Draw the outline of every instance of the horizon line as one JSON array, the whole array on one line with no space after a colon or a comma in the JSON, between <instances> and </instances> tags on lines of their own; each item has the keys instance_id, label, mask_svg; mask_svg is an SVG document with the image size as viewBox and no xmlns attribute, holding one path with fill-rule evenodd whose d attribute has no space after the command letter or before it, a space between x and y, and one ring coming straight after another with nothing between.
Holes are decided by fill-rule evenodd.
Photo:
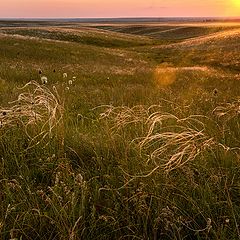
<instances>
[{"instance_id":1,"label":"horizon line","mask_svg":"<svg viewBox=\"0 0 240 240\"><path fill-rule=\"evenodd\" d=\"M31 19L52 20L72 19L84 19L82 20L93 19L170 19L181 19L179 18L186 19L240 19L240 16L166 16L162 17L152 16L153 17L146 16L148 17L143 16L139 17L139 16L135 17L133 16L129 17L5 17L1 18L0 16L0 20L9 19L28 19L33 20Z\"/></svg>"}]
</instances>

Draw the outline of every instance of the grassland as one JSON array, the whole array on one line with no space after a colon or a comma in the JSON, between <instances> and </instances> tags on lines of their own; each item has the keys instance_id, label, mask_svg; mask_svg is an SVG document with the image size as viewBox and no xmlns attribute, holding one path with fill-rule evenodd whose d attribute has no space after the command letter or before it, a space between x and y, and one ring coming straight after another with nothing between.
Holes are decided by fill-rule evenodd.
<instances>
[{"instance_id":1,"label":"grassland","mask_svg":"<svg viewBox=\"0 0 240 240\"><path fill-rule=\"evenodd\" d=\"M240 54L240 23L234 23L104 23L10 22L2 21L0 25L0 133L0 239L148 239L240 239L240 234L240 150ZM43 77L47 77L47 83L42 83Z\"/></svg>"}]
</instances>

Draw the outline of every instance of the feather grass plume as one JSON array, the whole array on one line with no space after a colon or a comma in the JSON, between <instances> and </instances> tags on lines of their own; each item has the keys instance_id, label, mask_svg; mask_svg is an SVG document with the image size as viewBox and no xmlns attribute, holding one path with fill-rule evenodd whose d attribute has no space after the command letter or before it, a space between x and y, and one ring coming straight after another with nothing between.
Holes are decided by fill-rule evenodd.
<instances>
[{"instance_id":1,"label":"feather grass plume","mask_svg":"<svg viewBox=\"0 0 240 240\"><path fill-rule=\"evenodd\" d=\"M23 127L25 133L30 139L30 145L36 144L48 137L49 139L53 136L53 132L56 127L63 122L63 106L56 88L54 86L52 92L45 85L41 85L34 81L32 81L28 83L23 87L19 89L23 91L23 92L19 94L17 100L10 102L8 108L0 108L0 116L1 132L12 127Z\"/></svg>"},{"instance_id":2,"label":"feather grass plume","mask_svg":"<svg viewBox=\"0 0 240 240\"><path fill-rule=\"evenodd\" d=\"M239 99L235 101L234 102L225 104L221 106L216 107L213 112L216 116L220 118L226 120L224 121L228 121L236 117L239 117L240 113L240 99Z\"/></svg>"},{"instance_id":3,"label":"feather grass plume","mask_svg":"<svg viewBox=\"0 0 240 240\"><path fill-rule=\"evenodd\" d=\"M114 131L118 131L131 124L135 124L140 123L144 124L148 118L149 115L155 110L160 108L160 106L159 105L155 105L148 107L141 105L137 105L131 108L132 107L123 106L119 107L115 107L111 105L106 105L108 106L99 106L102 108L106 108L106 110L100 114L100 119L107 119L112 125L112 130Z\"/></svg>"},{"instance_id":4,"label":"feather grass plume","mask_svg":"<svg viewBox=\"0 0 240 240\"><path fill-rule=\"evenodd\" d=\"M202 154L205 150L210 149L215 145L214 139L207 134L205 130L204 123L197 118L202 116L191 116L184 119L180 119L171 114L158 112L149 116L147 122L149 126L147 135L141 139L139 144L141 149L144 149L150 152L150 159L154 161L156 165L161 167L167 171L172 171L172 170L180 167L190 161L193 161L198 155ZM168 121L166 124L163 122L167 120Z\"/></svg>"},{"instance_id":5,"label":"feather grass plume","mask_svg":"<svg viewBox=\"0 0 240 240\"><path fill-rule=\"evenodd\" d=\"M162 106L156 105L148 107L140 105L132 108L126 107L117 107L109 106L104 112L100 114L100 118L107 119L111 122L113 131L117 131L130 125L141 124L141 129L144 129L143 136L133 140L134 142L138 142L141 152L147 153L152 161L154 161L157 168L162 168L167 171L170 171L179 167L180 167L190 161L194 160L198 155L202 154L205 150L210 149L216 144L213 137L209 136L205 128L205 123L200 119L207 119L203 116L191 116L181 119L170 113L160 111ZM135 131L139 131L139 129L135 127Z\"/></svg>"}]
</instances>

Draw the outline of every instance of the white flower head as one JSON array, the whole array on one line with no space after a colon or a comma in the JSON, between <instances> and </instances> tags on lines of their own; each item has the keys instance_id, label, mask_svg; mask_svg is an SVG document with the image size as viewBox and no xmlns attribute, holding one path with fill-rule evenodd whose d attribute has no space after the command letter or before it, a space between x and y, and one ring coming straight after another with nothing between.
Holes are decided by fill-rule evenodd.
<instances>
[{"instance_id":1,"label":"white flower head","mask_svg":"<svg viewBox=\"0 0 240 240\"><path fill-rule=\"evenodd\" d=\"M67 73L63 73L63 78L67 78L68 74L67 76Z\"/></svg>"},{"instance_id":2,"label":"white flower head","mask_svg":"<svg viewBox=\"0 0 240 240\"><path fill-rule=\"evenodd\" d=\"M76 76L73 76L72 80L73 79L74 82L76 80Z\"/></svg>"},{"instance_id":3,"label":"white flower head","mask_svg":"<svg viewBox=\"0 0 240 240\"><path fill-rule=\"evenodd\" d=\"M41 76L41 80L42 84L47 84L48 78L45 76Z\"/></svg>"},{"instance_id":4,"label":"white flower head","mask_svg":"<svg viewBox=\"0 0 240 240\"><path fill-rule=\"evenodd\" d=\"M73 83L72 79L71 81L70 79L68 82L69 85L72 85Z\"/></svg>"}]
</instances>

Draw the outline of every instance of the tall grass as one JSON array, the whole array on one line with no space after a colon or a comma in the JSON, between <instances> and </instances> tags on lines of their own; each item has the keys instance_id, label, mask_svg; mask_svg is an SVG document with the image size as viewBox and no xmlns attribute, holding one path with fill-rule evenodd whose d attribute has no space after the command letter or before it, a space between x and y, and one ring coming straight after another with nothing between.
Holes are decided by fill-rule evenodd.
<instances>
[{"instance_id":1,"label":"tall grass","mask_svg":"<svg viewBox=\"0 0 240 240\"><path fill-rule=\"evenodd\" d=\"M219 142L219 134L221 137L224 132L224 124L221 128L216 121L205 116L198 115L194 115L183 118L180 118L170 113L164 112L163 113L161 105L156 105L148 107L139 105L131 108L127 107L117 107L109 106L104 112L100 114L100 119L107 119L111 126L110 130L114 133L124 129L125 128L130 132L133 127L135 131L135 138L130 139L130 142L138 142L140 152L144 151L148 153L150 160L155 162L156 166L171 171L198 157L198 155L202 154L207 151L212 151L218 147L222 147L225 149L230 149ZM232 111L222 107L217 107L214 111L215 114L223 116L220 111L224 110L229 112ZM234 107L229 104L230 108L234 108L231 117L236 117L236 109L235 103L233 103ZM210 125L212 130L215 124L215 129L220 132L216 134L209 132L209 127Z\"/></svg>"},{"instance_id":2,"label":"tall grass","mask_svg":"<svg viewBox=\"0 0 240 240\"><path fill-rule=\"evenodd\" d=\"M9 103L9 108L0 108L0 114L1 132L6 131L14 127L19 127L23 129L25 134L29 139L29 147L31 147L43 140L47 138L50 140L54 132L58 125L62 125L63 119L63 106L62 106L59 98L58 93L55 87L53 87L53 94L45 85L41 85L34 81L28 83L21 89L23 92L18 96L17 100Z\"/></svg>"},{"instance_id":3,"label":"tall grass","mask_svg":"<svg viewBox=\"0 0 240 240\"><path fill-rule=\"evenodd\" d=\"M191 73L187 70L176 75L176 81L171 85L163 87L155 83L152 75L162 62L169 62L169 66L176 67L207 66L215 59L219 60L212 67L225 61L219 51L211 48L207 54L213 54L213 60L201 50L184 48L152 50L148 47L132 49L123 44L124 49L110 49L97 47L99 42L91 41L91 45L49 41L9 37L5 37L1 41L3 61L1 67L2 102L5 106L0 108L0 239L146 239L239 239L240 210L239 206L240 186L239 141L240 137L238 88L236 86L237 77L220 71L220 75L214 75L217 70L205 75L201 73ZM33 81L28 83L22 88L16 90L16 84L24 83L26 78L38 79L39 67L48 80L47 86ZM132 46L143 45L133 43L137 38L132 37ZM67 72L68 77L62 78L62 71ZM234 64L236 58L231 58L230 64ZM64 37L71 38L64 31ZM55 34L49 30L49 36Z\"/></svg>"},{"instance_id":4,"label":"tall grass","mask_svg":"<svg viewBox=\"0 0 240 240\"><path fill-rule=\"evenodd\" d=\"M148 106L141 105L130 107L101 106L92 110L100 113L99 117L91 121L83 116L81 124L88 123L90 128L98 129L101 139L89 135L84 141L91 146L88 150L89 158L80 153L85 149L79 148L80 142L71 144L71 137L66 132L70 130L69 121L64 115L64 92L35 82L30 82L23 87L16 101L11 102L9 107L1 108L1 148L2 154L1 167L2 207L0 224L2 239L114 239L182 239L186 238L193 239L226 239L229 233L235 240L239 235L237 224L240 216L237 212L236 198L238 194L237 180L233 179L237 171L237 160L239 156L235 148L228 147L224 141L226 124L220 125L218 117L229 115L226 122L238 117L238 101L216 108L212 119L205 116L178 116L163 111L162 105ZM26 141L26 145L16 140L20 132L22 141ZM211 167L216 160L219 167ZM222 206L220 211L216 209L217 205ZM221 133L213 133L215 128ZM12 149L14 143L14 156Z\"/></svg>"}]
</instances>

